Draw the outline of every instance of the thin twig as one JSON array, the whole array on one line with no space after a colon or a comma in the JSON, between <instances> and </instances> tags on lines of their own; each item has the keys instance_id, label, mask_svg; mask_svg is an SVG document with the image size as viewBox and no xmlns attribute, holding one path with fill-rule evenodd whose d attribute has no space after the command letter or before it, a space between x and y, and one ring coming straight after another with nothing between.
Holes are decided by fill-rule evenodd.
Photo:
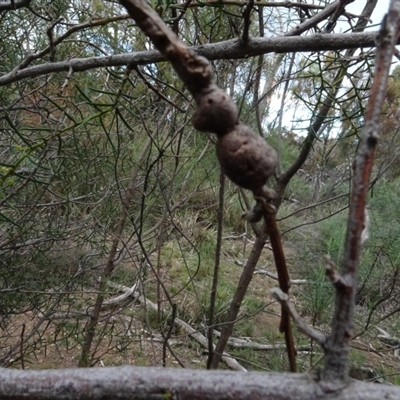
<instances>
[{"instance_id":1,"label":"thin twig","mask_svg":"<svg viewBox=\"0 0 400 400\"><path fill-rule=\"evenodd\" d=\"M263 208L263 215L265 222L265 226L266 232L269 236L270 240L278 276L279 286L282 292L288 294L290 287L290 280L287 265L281 241L276 222L276 208L268 201L271 199L264 198L260 199ZM296 352L289 314L288 310L282 306L280 330L284 334L287 347L287 351L291 372L296 372L297 369L296 364Z\"/></svg>"},{"instance_id":2,"label":"thin twig","mask_svg":"<svg viewBox=\"0 0 400 400\"><path fill-rule=\"evenodd\" d=\"M329 255L325 256L325 261L327 264L326 271L326 275L337 290L345 290L351 288L351 284L344 279L337 270L333 262L330 257Z\"/></svg>"},{"instance_id":3,"label":"thin twig","mask_svg":"<svg viewBox=\"0 0 400 400\"><path fill-rule=\"evenodd\" d=\"M278 275L272 273L266 270L258 269L254 271L255 276L256 274L268 276L268 277L277 281L279 281L279 279ZM293 279L289 281L291 285L300 285L305 284L309 281L305 279Z\"/></svg>"},{"instance_id":4,"label":"thin twig","mask_svg":"<svg viewBox=\"0 0 400 400\"><path fill-rule=\"evenodd\" d=\"M342 0L334 12L331 16L323 32L328 33L332 31L336 25L337 21L341 15L345 13L345 6L350 3L354 1L355 0Z\"/></svg>"},{"instance_id":5,"label":"thin twig","mask_svg":"<svg viewBox=\"0 0 400 400\"><path fill-rule=\"evenodd\" d=\"M54 62L55 60L55 53L54 34L54 28L57 24L63 20L62 16L52 23L46 32L48 36L49 40L49 50L50 54L49 58L51 62Z\"/></svg>"},{"instance_id":6,"label":"thin twig","mask_svg":"<svg viewBox=\"0 0 400 400\"><path fill-rule=\"evenodd\" d=\"M166 335L165 336L163 332L162 334L163 338L163 350L162 363L163 367L166 367L167 352L167 348L169 348L168 344L168 340L171 338L172 332L175 322L177 310L177 308L176 303L172 304L172 312L171 319L169 323L169 327Z\"/></svg>"},{"instance_id":7,"label":"thin twig","mask_svg":"<svg viewBox=\"0 0 400 400\"><path fill-rule=\"evenodd\" d=\"M308 337L314 340L318 343L323 347L326 341L326 336L320 332L314 329L305 322L300 316L293 305L289 300L289 296L278 288L274 288L270 291L273 296L292 317L296 325L300 331Z\"/></svg>"},{"instance_id":8,"label":"thin twig","mask_svg":"<svg viewBox=\"0 0 400 400\"><path fill-rule=\"evenodd\" d=\"M242 14L243 15L244 23L242 38L243 43L247 43L249 38L249 30L251 22L251 12L254 6L254 0L247 0L247 4Z\"/></svg>"},{"instance_id":9,"label":"thin twig","mask_svg":"<svg viewBox=\"0 0 400 400\"><path fill-rule=\"evenodd\" d=\"M326 354L325 365L322 375L324 380L332 382L342 382L348 377L349 364L350 342L352 337L353 321L355 306L356 284L357 272L361 250L361 237L365 223L365 212L367 196L373 164L374 152L378 141L379 123L385 96L388 77L391 65L394 48L398 38L400 27L400 0L392 0L388 13L383 20L377 42L376 70L370 93L367 112L365 116L365 123L362 133L361 139L354 163L354 174L349 213L341 275L345 280L346 288L337 288L334 314L332 322L332 333L328 338L325 347Z\"/></svg>"},{"instance_id":10,"label":"thin twig","mask_svg":"<svg viewBox=\"0 0 400 400\"><path fill-rule=\"evenodd\" d=\"M170 7L171 8L173 9L176 8L181 10L180 15L175 18L173 22L172 29L178 36L179 32L179 23L182 19L184 16L186 12L192 1L193 0L186 0L184 4L178 4L180 5L175 4L171 4Z\"/></svg>"},{"instance_id":11,"label":"thin twig","mask_svg":"<svg viewBox=\"0 0 400 400\"><path fill-rule=\"evenodd\" d=\"M22 325L22 330L20 336L20 353L21 369L25 370L24 357L24 350L23 346L24 344L24 336L26 325L24 322Z\"/></svg>"},{"instance_id":12,"label":"thin twig","mask_svg":"<svg viewBox=\"0 0 400 400\"><path fill-rule=\"evenodd\" d=\"M152 84L148 81L141 71L139 67L140 66L133 65L131 68L135 71L142 80L147 87L163 100L181 112L185 112L182 108L171 100L169 99L162 93Z\"/></svg>"},{"instance_id":13,"label":"thin twig","mask_svg":"<svg viewBox=\"0 0 400 400\"><path fill-rule=\"evenodd\" d=\"M107 263L103 271L99 285L99 289L91 316L85 331L82 346L82 350L79 362L79 367L86 367L90 365L91 357L90 352L95 333L96 327L98 323L100 314L105 298L106 279L110 276L113 271L115 266L114 263L117 253L122 233L128 214L131 203L131 200L134 194L134 189L139 171L141 162L144 160L148 152L151 147L152 139L149 138L143 148L137 163L132 170L130 180L126 189L124 197L122 199L122 207L121 209L118 223L114 233L114 237L109 254L108 255Z\"/></svg>"},{"instance_id":14,"label":"thin twig","mask_svg":"<svg viewBox=\"0 0 400 400\"><path fill-rule=\"evenodd\" d=\"M225 177L222 171L220 171L219 203L217 214L217 230L216 245L214 265L214 269L210 300L207 337L208 337L208 350L209 352L207 362L207 369L210 369L211 364L213 356L214 345L213 344L212 326L214 325L214 321L215 305L216 301L219 278L219 274L222 245L223 222L224 206L225 184Z\"/></svg>"}]
</instances>

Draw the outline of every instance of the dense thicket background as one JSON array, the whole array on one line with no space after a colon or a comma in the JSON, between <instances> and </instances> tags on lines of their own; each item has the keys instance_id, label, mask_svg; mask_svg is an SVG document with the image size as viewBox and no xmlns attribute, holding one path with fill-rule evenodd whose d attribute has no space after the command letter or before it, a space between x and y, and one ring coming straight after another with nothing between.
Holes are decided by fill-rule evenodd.
<instances>
[{"instance_id":1,"label":"dense thicket background","mask_svg":"<svg viewBox=\"0 0 400 400\"><path fill-rule=\"evenodd\" d=\"M221 207L219 166L215 156L215 137L193 130L190 120L195 106L189 94L167 62L93 68L80 73L68 67L69 60L95 58L151 50L152 45L115 1L36 1L15 1L16 10L0 8L0 189L0 365L27 368L74 366L83 361L89 365L181 365L204 369L207 360L206 349L175 323L178 317L203 335L207 324L213 268L219 250L221 272L215 304L216 338L259 229L240 218L253 202L249 194L225 180ZM291 291L298 310L309 323L327 333L332 313L334 292L325 276L325 254L339 265L345 231L353 158L357 147L371 81L375 51L368 49L281 54L272 53L241 59L216 59L212 63L217 83L232 95L240 110L240 119L266 138L280 153L279 173L286 171L306 145L311 153L286 188L278 214L279 226L292 279L303 280ZM400 383L396 332L400 329L399 278L400 225L396 219L400 200L400 160L397 152L400 87L400 69L394 68L389 84L369 200L369 239L364 245L360 268L354 336L351 359L352 377ZM234 341L225 349L247 369L285 371L288 367L279 326L279 308L267 291L277 285L270 248L267 242L258 264L259 273L252 280L234 329ZM158 0L150 4L187 45L202 45L241 37L246 28L245 1L181 2ZM251 11L250 35L261 37L283 35L323 10L328 2L320 1L289 5L259 1ZM378 1L360 1L359 15L344 13L334 25L326 19L313 25L304 35L325 32L351 32L378 28L369 18ZM298 365L301 372L320 365L322 352L310 340L295 332L299 352ZM222 249L216 249L219 206L223 209ZM140 291L142 301L119 297L124 287ZM331 104L317 132L312 127L324 104ZM29 78L19 78L19 72L26 70ZM158 312L144 297L159 305ZM99 320L92 318L98 304ZM50 68L41 74L40 66Z\"/></svg>"}]
</instances>

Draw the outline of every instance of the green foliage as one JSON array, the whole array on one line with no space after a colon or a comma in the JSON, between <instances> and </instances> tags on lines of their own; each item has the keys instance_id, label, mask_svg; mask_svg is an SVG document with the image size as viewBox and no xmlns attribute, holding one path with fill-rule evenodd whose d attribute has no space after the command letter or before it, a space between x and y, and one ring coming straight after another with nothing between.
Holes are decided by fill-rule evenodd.
<instances>
[{"instance_id":1,"label":"green foliage","mask_svg":"<svg viewBox=\"0 0 400 400\"><path fill-rule=\"evenodd\" d=\"M398 197L400 189L398 180L390 182L382 179L374 188L369 207L369 218L370 222L369 233L370 238L366 243L362 259L360 265L360 279L359 288L357 295L360 302L365 303L369 308L373 307L385 297L388 302L393 295L398 284L397 279L399 270L400 228L400 224L391 216L396 215L399 205Z\"/></svg>"},{"instance_id":2,"label":"green foliage","mask_svg":"<svg viewBox=\"0 0 400 400\"><path fill-rule=\"evenodd\" d=\"M314 267L305 275L307 279L305 290L300 292L300 296L304 299L304 303L305 313L312 319L313 323L318 325L320 324L327 323L330 319L332 315L334 291L331 284L327 279L325 275L325 266L318 267Z\"/></svg>"},{"instance_id":3,"label":"green foliage","mask_svg":"<svg viewBox=\"0 0 400 400\"><path fill-rule=\"evenodd\" d=\"M361 257L359 271L359 282L356 298L357 304L361 305L371 312L389 311L387 308L391 302L398 286L400 225L390 217L397 214L400 185L398 181L388 181L384 179L374 186L368 208L368 224L369 238L364 245ZM346 212L341 212L321 221L317 224L312 225L312 229L303 228L303 234L308 238L304 242L305 246L299 249L300 261L297 268L301 269L303 275L307 280L307 290L299 291L299 296L303 299L306 312L314 321L320 324L329 322L332 310L334 290L325 276L325 267L324 256L329 255L339 270L342 262L346 225ZM292 240L297 240L296 235L292 234ZM357 320L361 322L361 317Z\"/></svg>"}]
</instances>

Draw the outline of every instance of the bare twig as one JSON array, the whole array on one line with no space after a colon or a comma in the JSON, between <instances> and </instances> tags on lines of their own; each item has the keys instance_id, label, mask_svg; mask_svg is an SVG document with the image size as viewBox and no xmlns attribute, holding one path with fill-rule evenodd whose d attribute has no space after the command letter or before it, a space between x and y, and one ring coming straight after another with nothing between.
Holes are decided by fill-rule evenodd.
<instances>
[{"instance_id":1,"label":"bare twig","mask_svg":"<svg viewBox=\"0 0 400 400\"><path fill-rule=\"evenodd\" d=\"M207 368L210 369L211 364L213 356L213 352L214 348L213 343L212 327L214 323L215 303L216 301L219 278L220 261L222 248L222 242L224 206L225 184L225 177L222 171L220 171L219 203L218 207L217 216L217 233L215 255L213 278L210 299L209 313L208 320L208 330L207 334L208 340L208 351L209 351L207 363Z\"/></svg>"},{"instance_id":2,"label":"bare twig","mask_svg":"<svg viewBox=\"0 0 400 400\"><path fill-rule=\"evenodd\" d=\"M326 358L325 366L322 375L324 380L333 382L337 381L342 382L347 378L349 363L350 341L352 337L353 319L356 289L356 279L361 247L361 235L364 228L366 199L373 163L374 151L378 141L379 122L387 84L394 48L397 41L400 27L400 0L392 0L390 6L388 14L384 18L377 41L376 70L369 98L368 107L361 139L354 163L354 174L343 260L341 274L346 283L345 287L337 287L335 310L332 323L332 333L328 338L325 346Z\"/></svg>"},{"instance_id":3,"label":"bare twig","mask_svg":"<svg viewBox=\"0 0 400 400\"><path fill-rule=\"evenodd\" d=\"M181 112L184 112L184 110L158 90L153 84L149 82L143 74L140 69L139 66L134 65L133 64L132 69L134 69L138 75L142 80L147 87L151 90L159 97L163 100L177 109Z\"/></svg>"},{"instance_id":4,"label":"bare twig","mask_svg":"<svg viewBox=\"0 0 400 400\"><path fill-rule=\"evenodd\" d=\"M256 117L258 131L261 136L263 136L262 117L263 113L260 110L261 102L262 98L259 98L260 86L261 79L264 61L264 55L258 56L257 65L255 73L254 85L253 92L253 105L255 109L255 113ZM264 18L263 9L260 7L258 7L258 13L257 11L258 16L259 34L260 37L264 37L265 34L264 29Z\"/></svg>"},{"instance_id":5,"label":"bare twig","mask_svg":"<svg viewBox=\"0 0 400 400\"><path fill-rule=\"evenodd\" d=\"M253 273L262 252L266 240L268 236L265 232L261 232L257 237L248 259L240 277L237 287L221 330L221 335L215 348L213 360L210 367L216 369L221 358L221 353L225 348L230 337L233 331L233 327L240 309L240 307L252 278Z\"/></svg>"},{"instance_id":6,"label":"bare twig","mask_svg":"<svg viewBox=\"0 0 400 400\"><path fill-rule=\"evenodd\" d=\"M339 18L345 11L345 6L350 3L354 1L355 0L341 0L338 5L336 9L332 15L331 16L324 30L325 33L332 31L336 24Z\"/></svg>"},{"instance_id":7,"label":"bare twig","mask_svg":"<svg viewBox=\"0 0 400 400\"><path fill-rule=\"evenodd\" d=\"M327 264L326 271L326 275L330 280L335 288L339 290L344 290L347 288L351 288L351 285L347 282L345 280L340 274L337 270L333 262L329 256L327 256L329 255L325 256L325 261Z\"/></svg>"},{"instance_id":8,"label":"bare twig","mask_svg":"<svg viewBox=\"0 0 400 400\"><path fill-rule=\"evenodd\" d=\"M185 331L189 335L207 349L208 343L207 338L184 321L178 318L173 319L173 323ZM242 366L232 357L227 353L223 352L221 359L232 369L242 371L246 371L246 369ZM153 310L158 311L158 306L154 303L148 299L134 292L130 295L133 297L143 305L152 309ZM125 286L108 281L107 284L112 287L122 291L130 291L130 288Z\"/></svg>"},{"instance_id":9,"label":"bare twig","mask_svg":"<svg viewBox=\"0 0 400 400\"><path fill-rule=\"evenodd\" d=\"M247 0L247 4L242 13L244 21L244 26L243 30L242 39L243 43L244 43L248 42L249 36L249 32L251 21L251 11L253 10L254 4L254 0Z\"/></svg>"},{"instance_id":10,"label":"bare twig","mask_svg":"<svg viewBox=\"0 0 400 400\"><path fill-rule=\"evenodd\" d=\"M300 331L308 337L314 340L318 343L323 347L326 341L326 336L320 332L314 329L305 322L300 316L293 305L289 300L289 296L277 288L273 288L271 292L273 296L292 317L296 325Z\"/></svg>"},{"instance_id":11,"label":"bare twig","mask_svg":"<svg viewBox=\"0 0 400 400\"><path fill-rule=\"evenodd\" d=\"M186 0L185 3L181 4L172 4L171 3L170 8L177 8L181 10L179 16L176 17L173 22L172 29L178 36L179 32L179 23L182 19L184 16L189 6L191 5L192 1L193 0Z\"/></svg>"},{"instance_id":12,"label":"bare twig","mask_svg":"<svg viewBox=\"0 0 400 400\"><path fill-rule=\"evenodd\" d=\"M24 346L23 348L24 342L24 336L26 325L24 322L22 325L22 330L20 336L20 355L21 369L25 369L24 356Z\"/></svg>"},{"instance_id":13,"label":"bare twig","mask_svg":"<svg viewBox=\"0 0 400 400\"><path fill-rule=\"evenodd\" d=\"M374 47L377 32L369 32L367 33L335 34L319 34L304 36L251 38L246 45L236 39L232 39L220 42L191 47L194 51L210 60L240 58L245 58L274 52L281 53L349 49L358 49L366 47ZM161 62L168 59L157 51L152 50L123 54L118 54L110 56L82 58L74 58L60 62L48 63L28 67L22 64L8 73L0 76L0 86L30 78L61 72L67 72L72 68L76 73L98 68L132 65L141 65ZM28 59L27 66L32 61Z\"/></svg>"},{"instance_id":14,"label":"bare twig","mask_svg":"<svg viewBox=\"0 0 400 400\"><path fill-rule=\"evenodd\" d=\"M337 0L332 3L328 5L321 11L312 17L308 19L290 31L285 34L285 36L292 36L299 35L312 28L333 14L340 8L342 3L349 3L355 0L347 0L343 1L341 0Z\"/></svg>"},{"instance_id":15,"label":"bare twig","mask_svg":"<svg viewBox=\"0 0 400 400\"><path fill-rule=\"evenodd\" d=\"M114 233L114 239L113 239L106 266L103 271L99 286L99 290L92 313L91 313L89 322L85 330L84 340L82 346L82 351L79 363L79 367L86 367L90 365L91 357L90 355L91 347L95 334L95 330L97 325L102 307L105 299L106 279L110 276L114 269L114 263L118 249L118 245L121 239L121 235L127 219L132 197L134 194L134 187L136 183L137 176L140 169L140 165L146 157L147 153L151 147L152 142L152 138L149 138L143 148L138 160L132 171L130 180L126 189L125 195L122 200L122 207L118 223Z\"/></svg>"},{"instance_id":16,"label":"bare twig","mask_svg":"<svg viewBox=\"0 0 400 400\"><path fill-rule=\"evenodd\" d=\"M67 31L62 35L52 41L50 41L50 45L41 51L34 53L30 54L18 65L14 68L11 74L18 74L18 71L28 67L31 62L35 60L39 59L50 52L54 51L55 47L66 39L74 33L85 29L90 27L101 26L105 25L111 22L117 21L129 18L128 14L127 15L119 16L103 19L92 20L81 24L74 25ZM61 19L58 19L51 25L49 29L53 29L54 24L58 23Z\"/></svg>"},{"instance_id":17,"label":"bare twig","mask_svg":"<svg viewBox=\"0 0 400 400\"><path fill-rule=\"evenodd\" d=\"M266 270L260 269L256 269L254 272L255 276L256 274L263 275L268 276L268 277L277 281L279 280L279 279L278 275L272 273ZM292 285L300 285L305 284L309 281L305 279L292 279L288 282Z\"/></svg>"},{"instance_id":18,"label":"bare twig","mask_svg":"<svg viewBox=\"0 0 400 400\"><path fill-rule=\"evenodd\" d=\"M50 53L49 57L51 62L54 62L55 60L55 53L54 34L54 28L58 23L62 21L63 18L59 18L53 22L47 30L46 32L48 36L49 40L49 53Z\"/></svg>"},{"instance_id":19,"label":"bare twig","mask_svg":"<svg viewBox=\"0 0 400 400\"><path fill-rule=\"evenodd\" d=\"M177 308L176 304L172 304L172 310L171 321L169 324L168 330L166 336L164 333L162 334L163 338L163 350L162 363L163 367L166 367L167 352L167 348L170 349L169 343L168 342L171 337L176 317Z\"/></svg>"},{"instance_id":20,"label":"bare twig","mask_svg":"<svg viewBox=\"0 0 400 400\"><path fill-rule=\"evenodd\" d=\"M290 280L284 252L276 222L276 209L271 202L272 198L268 198L270 194L267 191L265 198L256 199L261 202L266 232L269 236L275 262L278 278L279 286L282 292L288 294L290 287ZM280 331L284 333L290 367L290 372L296 372L296 352L288 309L282 306L280 327Z\"/></svg>"},{"instance_id":21,"label":"bare twig","mask_svg":"<svg viewBox=\"0 0 400 400\"><path fill-rule=\"evenodd\" d=\"M303 143L303 146L297 158L288 169L277 177L277 189L278 197L276 206L279 206L287 185L291 179L303 165L311 150L315 141L318 137L325 121L333 105L342 82L345 76L345 72L351 63L346 60L336 74L334 80L335 84L322 101L322 106L316 106L314 120L309 126L307 135ZM357 23L356 26L358 30L364 29L367 24L367 17L373 12L375 0L367 3L360 18ZM346 51L345 57L350 57L355 53L355 49L350 49ZM340 4L340 0L331 4L336 6L331 11L333 13Z\"/></svg>"}]
</instances>

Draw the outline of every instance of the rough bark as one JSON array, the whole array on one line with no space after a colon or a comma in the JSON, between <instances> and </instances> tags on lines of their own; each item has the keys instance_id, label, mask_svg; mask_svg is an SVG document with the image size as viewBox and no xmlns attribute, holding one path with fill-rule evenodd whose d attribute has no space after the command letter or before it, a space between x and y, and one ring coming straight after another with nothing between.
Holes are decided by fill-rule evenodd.
<instances>
[{"instance_id":1,"label":"rough bark","mask_svg":"<svg viewBox=\"0 0 400 400\"><path fill-rule=\"evenodd\" d=\"M365 33L339 34L318 34L306 36L277 37L269 38L249 38L245 46L240 39L232 39L215 43L191 47L196 52L210 60L246 58L274 52L278 53L305 52L356 48L375 47L375 41L378 33L377 31ZM156 50L139 52L102 57L84 58L78 58L57 62L43 64L21 69L16 69L0 77L0 86L25 79L60 72L80 72L98 68L132 65L142 65L166 61L166 57ZM396 42L400 45L400 39Z\"/></svg>"},{"instance_id":2,"label":"rough bark","mask_svg":"<svg viewBox=\"0 0 400 400\"><path fill-rule=\"evenodd\" d=\"M392 0L389 11L383 20L377 42L377 48L376 65L373 82L370 93L365 121L358 150L353 165L354 173L343 259L340 275L331 269L326 271L336 289L335 309L332 321L332 332L328 337L324 346L325 354L325 364L322 374L323 380L340 381L345 380L348 374L349 364L350 342L353 335L353 318L355 306L355 298L357 286L357 277L358 267L361 250L361 238L365 225L365 211L370 180L373 165L375 149L377 145L379 136L381 114L385 98L387 82L391 65L393 53L400 32L400 0Z\"/></svg>"},{"instance_id":3,"label":"rough bark","mask_svg":"<svg viewBox=\"0 0 400 400\"><path fill-rule=\"evenodd\" d=\"M352 381L339 390L329 392L309 375L303 374L280 374L276 373L216 371L125 366L124 367L78 369L45 370L39 371L0 369L0 398L4 400L24 399L29 400L129 400L175 399L186 400L240 400L307 400L318 399L343 400L398 400L400 396L400 388L356 381Z\"/></svg>"}]
</instances>

